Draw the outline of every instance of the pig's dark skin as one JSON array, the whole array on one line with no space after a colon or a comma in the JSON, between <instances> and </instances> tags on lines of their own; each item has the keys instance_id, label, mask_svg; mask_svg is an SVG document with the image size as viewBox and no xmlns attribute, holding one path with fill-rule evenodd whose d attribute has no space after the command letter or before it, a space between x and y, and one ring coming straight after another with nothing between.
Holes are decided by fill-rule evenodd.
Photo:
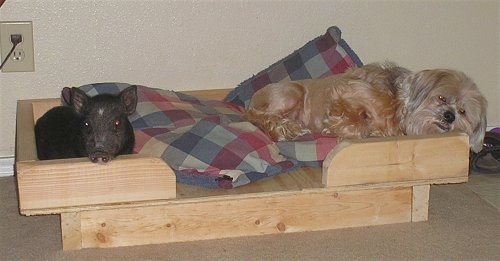
<instances>
[{"instance_id":1,"label":"pig's dark skin","mask_svg":"<svg viewBox=\"0 0 500 261\"><path fill-rule=\"evenodd\" d=\"M135 111L137 102L136 86L130 86L117 95L107 94L102 94L91 97L87 96L82 90L75 88L62 90L64 94L68 94L65 99L69 106L61 106L51 109L38 120L35 126L35 130L38 158L42 160L81 157L88 157L93 163L106 163L118 155L132 153L135 140L132 127L127 117Z\"/></svg>"},{"instance_id":2,"label":"pig's dark skin","mask_svg":"<svg viewBox=\"0 0 500 261\"><path fill-rule=\"evenodd\" d=\"M87 155L85 151L81 134L81 128L80 117L73 108L69 107L58 106L50 110L40 118L35 126L35 134L38 158L42 160L51 159L57 159L83 157Z\"/></svg>"}]
</instances>

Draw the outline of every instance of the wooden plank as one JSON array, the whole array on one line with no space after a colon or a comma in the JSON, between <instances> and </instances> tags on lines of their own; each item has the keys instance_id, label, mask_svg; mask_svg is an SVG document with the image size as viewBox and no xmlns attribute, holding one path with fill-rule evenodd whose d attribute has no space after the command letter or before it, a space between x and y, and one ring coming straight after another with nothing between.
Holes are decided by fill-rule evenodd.
<instances>
[{"instance_id":1,"label":"wooden plank","mask_svg":"<svg viewBox=\"0 0 500 261\"><path fill-rule=\"evenodd\" d=\"M199 98L203 98L213 100L218 100L222 101L232 89L211 89L209 90L202 90L186 91L182 91L182 92Z\"/></svg>"},{"instance_id":2,"label":"wooden plank","mask_svg":"<svg viewBox=\"0 0 500 261\"><path fill-rule=\"evenodd\" d=\"M37 159L35 138L34 133L34 126L32 105L30 101L18 101L17 106L16 133L16 162L19 161L35 160Z\"/></svg>"},{"instance_id":3,"label":"wooden plank","mask_svg":"<svg viewBox=\"0 0 500 261\"><path fill-rule=\"evenodd\" d=\"M88 211L81 212L82 248L97 247L112 247L199 240L243 236L323 230L328 229L407 222L411 221L411 188L402 188L380 189L356 191L334 192L329 191L319 192L309 191L283 195L278 194L235 199L229 196L203 200L175 200L165 205L146 207Z\"/></svg>"},{"instance_id":4,"label":"wooden plank","mask_svg":"<svg viewBox=\"0 0 500 261\"><path fill-rule=\"evenodd\" d=\"M444 180L449 177L450 183L456 182L457 178L466 178L468 174L469 147L467 135L458 133L449 133L436 135L396 137L391 137L343 141L330 152L325 160L323 167L323 182L325 186L344 186L349 185L426 180L431 184L434 179Z\"/></svg>"},{"instance_id":5,"label":"wooden plank","mask_svg":"<svg viewBox=\"0 0 500 261\"><path fill-rule=\"evenodd\" d=\"M321 180L321 172L317 169L303 168L284 175L279 175L257 181L248 185L239 187L232 189L209 189L198 186L193 186L180 183L176 184L176 189L177 195L175 199L191 200L196 201L212 200L221 196L229 196L233 199L248 198L253 198L265 195L273 195L277 193L281 195L289 194L308 189L319 189L325 191L328 189L322 187ZM37 215L78 212L92 210L105 210L125 208L136 208L171 204L171 199L162 199L158 200L149 200L109 203L94 202L90 205L61 206L55 207L23 210L22 214L29 215Z\"/></svg>"},{"instance_id":6,"label":"wooden plank","mask_svg":"<svg viewBox=\"0 0 500 261\"><path fill-rule=\"evenodd\" d=\"M51 108L61 104L59 99L34 99L32 100L20 100L17 102L16 123L16 162L20 161L37 160L36 145L34 131L35 121Z\"/></svg>"},{"instance_id":7,"label":"wooden plank","mask_svg":"<svg viewBox=\"0 0 500 261\"><path fill-rule=\"evenodd\" d=\"M76 212L71 213L63 213L60 215L61 221L61 231L63 246L63 250L77 250L82 248L81 220L80 213Z\"/></svg>"},{"instance_id":8,"label":"wooden plank","mask_svg":"<svg viewBox=\"0 0 500 261\"><path fill-rule=\"evenodd\" d=\"M321 188L323 187L321 181L321 171L317 168L302 168L279 175L274 176L256 181L249 184L231 189L209 189L198 186L192 186L184 184L177 184L177 198L182 199L208 197L231 195L238 195L254 193L276 192L293 191L298 191L306 189Z\"/></svg>"},{"instance_id":9,"label":"wooden plank","mask_svg":"<svg viewBox=\"0 0 500 261\"><path fill-rule=\"evenodd\" d=\"M59 207L39 209L28 210L26 215L41 215L59 213L66 213L87 211L108 210L112 210L126 208L137 208L168 205L179 199L185 202L189 201L193 202L210 201L222 197L229 196L231 200L247 199L265 196L274 196L278 195L283 196L306 192L322 192L320 193L355 191L379 189L388 189L398 187L408 187L426 185L430 183L424 180L370 184L355 185L336 187L329 187L315 186L308 188L299 189L294 186L286 187L281 187L275 183L274 178L287 175L280 175L267 179L255 183L261 182L266 183L270 181L275 184L266 188L271 190L261 190L257 187L251 189L248 187L253 187L254 182L248 186L244 186L233 189L208 189L197 186L193 186L177 183L177 197L173 199L151 200L101 204L97 203L90 205ZM436 179L432 180L433 184L446 184L450 183L450 179ZM304 173L301 169L290 173L286 173L297 177ZM468 180L460 177L454 180L454 183L462 183ZM311 171L310 173L321 178L321 173L317 171ZM293 183L293 179L285 178L281 180L291 184Z\"/></svg>"},{"instance_id":10,"label":"wooden plank","mask_svg":"<svg viewBox=\"0 0 500 261\"><path fill-rule=\"evenodd\" d=\"M419 186L414 186L412 189L412 222L425 221L429 220L428 219L429 194L430 192L430 185L421 185Z\"/></svg>"},{"instance_id":11,"label":"wooden plank","mask_svg":"<svg viewBox=\"0 0 500 261\"><path fill-rule=\"evenodd\" d=\"M184 184L176 184L177 196L175 200L180 199L186 202L186 200L198 201L209 201L220 197L228 196L232 199L242 199L260 197L264 195L269 196L274 196L278 194L282 196L290 195L295 193L309 191L322 192L338 192L381 189L387 189L397 187L408 187L424 185L428 185L430 181L422 180L368 184L353 185L337 187L323 187L321 181L321 172L317 169L302 168L284 175L279 175L258 181L251 184L233 189L209 189L197 186L192 186ZM77 212L92 210L110 210L124 208L137 208L172 204L171 199L165 200L156 200L134 201L123 203L110 203L104 204L97 202L91 205L72 206L35 209L24 211L23 214L28 215L36 215ZM432 184L445 184L450 183L450 178L444 179L433 179ZM467 181L467 177L459 177L454 179L452 183L461 183Z\"/></svg>"},{"instance_id":12,"label":"wooden plank","mask_svg":"<svg viewBox=\"0 0 500 261\"><path fill-rule=\"evenodd\" d=\"M49 110L54 107L62 105L61 104L61 100L56 98L52 99L49 99L31 100L33 112L33 122L35 122Z\"/></svg>"},{"instance_id":13,"label":"wooden plank","mask_svg":"<svg viewBox=\"0 0 500 261\"><path fill-rule=\"evenodd\" d=\"M17 173L20 207L21 213L26 215L47 214L46 208L51 209L52 213L60 213L57 208L88 205L176 198L175 174L161 159L149 157L145 155L135 154L131 155L122 155L106 164L94 164L85 158L58 160L37 161L17 162Z\"/></svg>"}]
</instances>

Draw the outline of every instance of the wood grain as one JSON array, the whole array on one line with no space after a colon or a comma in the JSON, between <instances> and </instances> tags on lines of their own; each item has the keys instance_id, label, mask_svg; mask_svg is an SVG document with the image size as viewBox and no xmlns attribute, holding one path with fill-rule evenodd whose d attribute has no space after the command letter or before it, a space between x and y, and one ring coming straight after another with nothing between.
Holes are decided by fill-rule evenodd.
<instances>
[{"instance_id":1,"label":"wood grain","mask_svg":"<svg viewBox=\"0 0 500 261\"><path fill-rule=\"evenodd\" d=\"M16 162L37 160L36 145L34 131L34 123L32 102L30 99L25 101L18 101L17 106L16 131Z\"/></svg>"},{"instance_id":2,"label":"wood grain","mask_svg":"<svg viewBox=\"0 0 500 261\"><path fill-rule=\"evenodd\" d=\"M60 222L61 226L61 231L63 247L63 250L76 250L81 249L82 245L81 221L80 213L76 212L70 213L62 213Z\"/></svg>"},{"instance_id":3,"label":"wood grain","mask_svg":"<svg viewBox=\"0 0 500 261\"><path fill-rule=\"evenodd\" d=\"M363 184L371 184L389 182L399 182L417 180L429 180L429 184L433 184L431 180L449 178L451 183L456 182L457 178L467 178L469 153L468 136L460 133L449 133L440 135L392 137L355 140L347 140L340 143L328 154L323 166L323 183L327 186L341 186Z\"/></svg>"},{"instance_id":4,"label":"wood grain","mask_svg":"<svg viewBox=\"0 0 500 261\"><path fill-rule=\"evenodd\" d=\"M429 196L430 194L430 185L420 185L418 186L413 186L412 189L412 222L425 221L429 220L428 219Z\"/></svg>"},{"instance_id":5,"label":"wood grain","mask_svg":"<svg viewBox=\"0 0 500 261\"><path fill-rule=\"evenodd\" d=\"M283 195L278 194L234 199L228 196L205 201L177 200L165 205L139 208L130 208L111 210L85 211L81 213L82 247L111 247L186 241L268 234L310 231L348 227L363 226L407 222L411 221L411 188L393 188L389 189L337 192L308 192Z\"/></svg>"},{"instance_id":6,"label":"wood grain","mask_svg":"<svg viewBox=\"0 0 500 261\"><path fill-rule=\"evenodd\" d=\"M17 162L17 173L20 207L21 213L28 215L37 214L39 210L46 214L48 208L57 213L56 209L71 206L83 206L88 205L175 198L176 194L175 173L160 159L136 154L134 155L122 155L106 164L93 164L86 158L55 160Z\"/></svg>"}]
</instances>

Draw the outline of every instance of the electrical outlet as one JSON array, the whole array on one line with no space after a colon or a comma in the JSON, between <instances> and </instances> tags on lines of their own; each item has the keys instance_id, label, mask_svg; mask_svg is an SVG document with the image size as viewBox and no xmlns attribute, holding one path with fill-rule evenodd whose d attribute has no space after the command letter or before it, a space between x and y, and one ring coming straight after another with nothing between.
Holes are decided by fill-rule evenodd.
<instances>
[{"instance_id":1,"label":"electrical outlet","mask_svg":"<svg viewBox=\"0 0 500 261\"><path fill-rule=\"evenodd\" d=\"M30 72L34 71L34 56L33 33L32 21L19 21L17 22L0 22L0 37L1 61L4 61L6 56L11 50L13 46L11 39L11 34L18 34L22 35L22 41L16 47L6 62L2 69L2 72Z\"/></svg>"}]
</instances>

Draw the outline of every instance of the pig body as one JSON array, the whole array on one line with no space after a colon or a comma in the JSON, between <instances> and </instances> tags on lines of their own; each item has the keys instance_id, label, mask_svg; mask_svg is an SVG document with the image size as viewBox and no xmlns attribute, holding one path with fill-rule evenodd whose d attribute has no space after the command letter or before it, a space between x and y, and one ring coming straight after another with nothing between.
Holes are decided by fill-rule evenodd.
<instances>
[{"instance_id":1,"label":"pig body","mask_svg":"<svg viewBox=\"0 0 500 261\"><path fill-rule=\"evenodd\" d=\"M72 88L69 96L64 99L70 102L69 106L61 106L51 109L36 122L35 129L38 156L40 160L51 159L81 157L88 157L93 163L105 163L118 155L132 153L135 141L133 129L127 117L134 112L137 104L136 86L130 86L118 94L102 94L91 97L87 96L83 91L77 88ZM68 94L67 89L62 92Z\"/></svg>"},{"instance_id":2,"label":"pig body","mask_svg":"<svg viewBox=\"0 0 500 261\"><path fill-rule=\"evenodd\" d=\"M85 149L83 144L80 130L81 128L80 118L74 109L70 107L58 106L50 110L40 118L35 126L35 134L38 158L42 160L50 159L73 158L86 156Z\"/></svg>"}]
</instances>

